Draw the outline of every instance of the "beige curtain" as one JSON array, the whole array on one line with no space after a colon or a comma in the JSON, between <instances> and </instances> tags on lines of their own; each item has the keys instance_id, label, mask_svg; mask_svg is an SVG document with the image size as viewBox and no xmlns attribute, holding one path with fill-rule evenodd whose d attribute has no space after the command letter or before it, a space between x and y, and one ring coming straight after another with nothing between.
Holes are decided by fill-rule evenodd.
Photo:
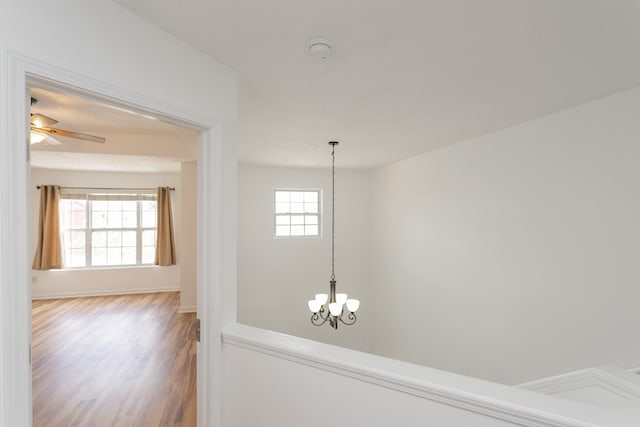
<instances>
[{"instance_id":1,"label":"beige curtain","mask_svg":"<svg viewBox=\"0 0 640 427\"><path fill-rule=\"evenodd\" d=\"M37 247L34 258L32 268L35 270L46 270L62 268L62 245L60 235L59 203L60 199L60 187L52 185L45 185L40 188L40 198L39 221Z\"/></svg>"},{"instance_id":2,"label":"beige curtain","mask_svg":"<svg viewBox=\"0 0 640 427\"><path fill-rule=\"evenodd\" d=\"M176 265L175 243L170 194L170 187L158 187L157 192L157 234L155 260L156 265L165 266Z\"/></svg>"}]
</instances>

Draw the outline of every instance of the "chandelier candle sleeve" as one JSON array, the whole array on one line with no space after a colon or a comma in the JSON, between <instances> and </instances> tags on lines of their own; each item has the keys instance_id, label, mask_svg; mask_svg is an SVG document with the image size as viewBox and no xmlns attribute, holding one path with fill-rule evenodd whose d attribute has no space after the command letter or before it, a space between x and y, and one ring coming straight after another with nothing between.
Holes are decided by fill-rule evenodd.
<instances>
[{"instance_id":1,"label":"chandelier candle sleeve","mask_svg":"<svg viewBox=\"0 0 640 427\"><path fill-rule=\"evenodd\" d=\"M315 299L309 300L308 305L309 310L313 313L311 319L312 324L319 327L328 321L332 328L337 329L339 321L346 325L353 325L356 321L356 317L355 313L359 309L360 301L356 299L351 298L345 293L336 293L336 283L334 267L335 241L335 148L338 142L333 141L328 143L332 148L332 216L331 239L331 263L330 290L329 294L321 293L315 294Z\"/></svg>"}]
</instances>

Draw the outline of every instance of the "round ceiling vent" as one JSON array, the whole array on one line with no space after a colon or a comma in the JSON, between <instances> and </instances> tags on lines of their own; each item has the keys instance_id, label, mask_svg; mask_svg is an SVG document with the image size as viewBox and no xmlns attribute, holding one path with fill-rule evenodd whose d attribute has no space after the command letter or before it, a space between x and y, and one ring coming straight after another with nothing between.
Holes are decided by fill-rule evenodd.
<instances>
[{"instance_id":1,"label":"round ceiling vent","mask_svg":"<svg viewBox=\"0 0 640 427\"><path fill-rule=\"evenodd\" d=\"M310 41L308 46L308 50L311 55L318 57L322 59L327 59L330 55L331 51L333 47L332 42L326 39L320 38L315 38Z\"/></svg>"}]
</instances>

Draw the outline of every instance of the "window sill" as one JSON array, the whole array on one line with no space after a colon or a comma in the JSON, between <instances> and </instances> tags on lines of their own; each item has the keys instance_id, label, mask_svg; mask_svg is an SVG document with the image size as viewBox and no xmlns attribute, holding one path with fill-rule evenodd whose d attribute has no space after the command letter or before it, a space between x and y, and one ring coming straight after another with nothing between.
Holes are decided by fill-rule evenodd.
<instances>
[{"instance_id":1,"label":"window sill","mask_svg":"<svg viewBox=\"0 0 640 427\"><path fill-rule=\"evenodd\" d=\"M50 270L48 271L59 272L82 271L93 271L116 270L143 269L154 268L161 267L157 265L154 264L150 265L139 265L107 266L85 267L71 267L59 269Z\"/></svg>"}]
</instances>

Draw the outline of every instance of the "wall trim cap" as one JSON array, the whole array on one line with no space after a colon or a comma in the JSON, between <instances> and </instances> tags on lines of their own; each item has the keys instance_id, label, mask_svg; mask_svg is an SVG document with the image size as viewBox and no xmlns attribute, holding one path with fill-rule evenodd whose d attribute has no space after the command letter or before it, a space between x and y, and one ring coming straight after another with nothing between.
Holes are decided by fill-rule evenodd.
<instances>
[{"instance_id":1,"label":"wall trim cap","mask_svg":"<svg viewBox=\"0 0 640 427\"><path fill-rule=\"evenodd\" d=\"M244 325L237 324L224 328L222 336L223 344L235 346L352 378L361 381L495 418L527 426L585 427L602 426L633 426L638 418L638 411L626 410L609 411L605 408L590 407L579 403L456 374L370 354L264 330Z\"/></svg>"},{"instance_id":2,"label":"wall trim cap","mask_svg":"<svg viewBox=\"0 0 640 427\"><path fill-rule=\"evenodd\" d=\"M517 387L536 392L550 395L557 394L590 387L597 387L605 390L624 400L631 400L640 399L640 377L631 372L613 365L605 365L586 369L543 379L522 384Z\"/></svg>"}]
</instances>

